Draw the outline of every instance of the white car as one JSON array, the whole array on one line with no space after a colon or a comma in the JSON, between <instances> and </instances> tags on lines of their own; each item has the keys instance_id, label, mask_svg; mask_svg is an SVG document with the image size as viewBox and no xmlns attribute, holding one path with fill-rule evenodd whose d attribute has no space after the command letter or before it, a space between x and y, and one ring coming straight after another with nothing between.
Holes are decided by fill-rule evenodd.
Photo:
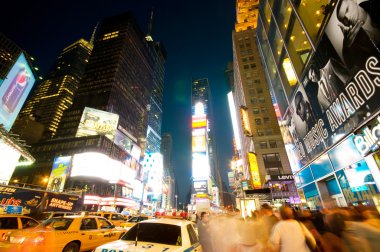
<instances>
[{"instance_id":1,"label":"white car","mask_svg":"<svg viewBox=\"0 0 380 252\"><path fill-rule=\"evenodd\" d=\"M134 226L117 241L111 242L98 247L93 251L98 252L115 252L113 251L122 252L144 251L159 252L186 252L190 251L195 252L200 252L202 250L195 227L195 223L181 219L173 219L162 218L158 219L152 219L143 221L138 223Z\"/></svg>"}]
</instances>

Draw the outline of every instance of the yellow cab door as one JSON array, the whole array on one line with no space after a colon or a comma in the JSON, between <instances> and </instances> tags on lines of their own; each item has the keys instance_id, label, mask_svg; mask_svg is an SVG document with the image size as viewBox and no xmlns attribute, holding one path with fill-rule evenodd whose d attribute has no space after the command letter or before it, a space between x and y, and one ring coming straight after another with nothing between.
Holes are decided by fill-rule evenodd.
<instances>
[{"instance_id":1,"label":"yellow cab door","mask_svg":"<svg viewBox=\"0 0 380 252\"><path fill-rule=\"evenodd\" d=\"M109 221L103 218L98 218L99 225L100 229L100 234L101 236L99 240L102 240L103 244L109 242L114 241L118 239L121 233L119 233L115 232L114 228L114 224L113 224Z\"/></svg>"},{"instance_id":2,"label":"yellow cab door","mask_svg":"<svg viewBox=\"0 0 380 252\"><path fill-rule=\"evenodd\" d=\"M98 225L95 217L86 217L82 219L80 229L79 236L78 238L81 242L81 250L91 250L97 246L101 244L100 238L99 236L100 230L98 229Z\"/></svg>"}]
</instances>

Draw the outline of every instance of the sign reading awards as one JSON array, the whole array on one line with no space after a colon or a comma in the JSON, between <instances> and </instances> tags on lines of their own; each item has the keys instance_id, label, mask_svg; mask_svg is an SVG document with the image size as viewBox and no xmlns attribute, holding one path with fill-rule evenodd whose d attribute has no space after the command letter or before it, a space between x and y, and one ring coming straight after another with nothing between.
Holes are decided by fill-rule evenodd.
<instances>
[{"instance_id":1,"label":"sign reading awards","mask_svg":"<svg viewBox=\"0 0 380 252\"><path fill-rule=\"evenodd\" d=\"M379 111L380 100L378 98L380 94L380 30L376 22L378 13L380 13L380 4L372 4L368 1L369 9L363 5L359 5L354 1L347 7L346 0L342 0L337 3L333 12L329 19L324 33L313 57L307 67L302 82L294 92L288 113L292 118L286 122L289 133L285 134L293 139L284 139L288 144L287 150L290 156L299 159L292 162L293 170L299 169L298 165L303 166L326 149L337 142L359 126L366 119ZM346 18L345 10L349 7L349 11L362 14L351 18ZM359 138L358 143L364 145L364 138ZM366 147L362 146L362 151L367 151ZM366 131L365 135L374 135Z\"/></svg>"}]
</instances>

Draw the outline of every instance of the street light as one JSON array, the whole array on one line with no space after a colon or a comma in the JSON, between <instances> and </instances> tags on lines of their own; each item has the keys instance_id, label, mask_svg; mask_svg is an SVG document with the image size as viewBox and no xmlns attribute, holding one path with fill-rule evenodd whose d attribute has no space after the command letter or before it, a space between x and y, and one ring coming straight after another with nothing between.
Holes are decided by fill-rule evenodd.
<instances>
[{"instance_id":1,"label":"street light","mask_svg":"<svg viewBox=\"0 0 380 252\"><path fill-rule=\"evenodd\" d=\"M176 199L175 206L176 211L177 209L177 203L178 195L176 193L175 198Z\"/></svg>"}]
</instances>

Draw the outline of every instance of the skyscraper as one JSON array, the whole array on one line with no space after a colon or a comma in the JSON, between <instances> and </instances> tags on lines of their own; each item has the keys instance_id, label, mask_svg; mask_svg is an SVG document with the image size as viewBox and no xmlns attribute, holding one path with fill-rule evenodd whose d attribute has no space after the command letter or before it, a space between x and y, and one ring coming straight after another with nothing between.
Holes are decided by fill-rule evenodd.
<instances>
[{"instance_id":1,"label":"skyscraper","mask_svg":"<svg viewBox=\"0 0 380 252\"><path fill-rule=\"evenodd\" d=\"M217 149L215 143L213 119L213 111L211 105L211 95L209 83L207 78L203 78L201 79L194 79L192 82L192 148L193 161L192 165L193 171L193 186L192 193L196 198L203 194L215 195L215 197L211 196L213 205L219 205L219 200L220 198L219 191L222 187L219 164L217 158Z\"/></svg>"},{"instance_id":2,"label":"skyscraper","mask_svg":"<svg viewBox=\"0 0 380 252\"><path fill-rule=\"evenodd\" d=\"M71 172L64 187L83 189L89 194L95 195L97 200L104 201L104 206L133 206L137 203L130 199L141 197L141 190L142 170L140 160L145 147L147 130L152 99L160 103L158 98L153 96L157 89L163 83L155 80L162 78L163 64L155 45L146 41L131 12L129 12L108 18L99 23L94 40L94 46L82 79L75 94L72 106L64 112L61 121L54 138L34 145L31 149L37 158L31 183L37 183L45 176L49 177L56 156L66 156L71 158L70 164ZM85 203L89 208L93 199L85 198ZM114 196L113 200L109 200L110 196ZM162 75L156 77L156 72Z\"/></svg>"},{"instance_id":3,"label":"skyscraper","mask_svg":"<svg viewBox=\"0 0 380 252\"><path fill-rule=\"evenodd\" d=\"M163 156L164 174L164 178L168 188L168 194L167 198L168 208L171 208L175 206L175 182L174 169L172 161L172 138L170 134L166 133L162 135L161 147L160 149Z\"/></svg>"},{"instance_id":4,"label":"skyscraper","mask_svg":"<svg viewBox=\"0 0 380 252\"><path fill-rule=\"evenodd\" d=\"M43 82L40 84L30 100L25 105L19 115L18 119L12 129L13 132L20 134L24 134L28 118L33 117L35 121L41 123L44 127L44 134L45 138L49 138L54 137L61 120L64 111L72 105L74 96L77 90L80 81L84 73L93 45L85 40L81 39L66 47L59 56L56 63Z\"/></svg>"},{"instance_id":5,"label":"skyscraper","mask_svg":"<svg viewBox=\"0 0 380 252\"><path fill-rule=\"evenodd\" d=\"M272 97L267 85L256 42L256 31L259 0L237 0L236 11L237 15L237 19L233 33L233 55L234 77L233 98L236 105L236 114L241 116L238 122L240 133L236 137L240 137L241 148L238 153L237 170L243 173L245 178L251 182L252 188L260 188L268 186L267 181L269 176L284 174L288 174L291 172L289 164L277 120L276 114L272 102Z\"/></svg>"}]
</instances>

